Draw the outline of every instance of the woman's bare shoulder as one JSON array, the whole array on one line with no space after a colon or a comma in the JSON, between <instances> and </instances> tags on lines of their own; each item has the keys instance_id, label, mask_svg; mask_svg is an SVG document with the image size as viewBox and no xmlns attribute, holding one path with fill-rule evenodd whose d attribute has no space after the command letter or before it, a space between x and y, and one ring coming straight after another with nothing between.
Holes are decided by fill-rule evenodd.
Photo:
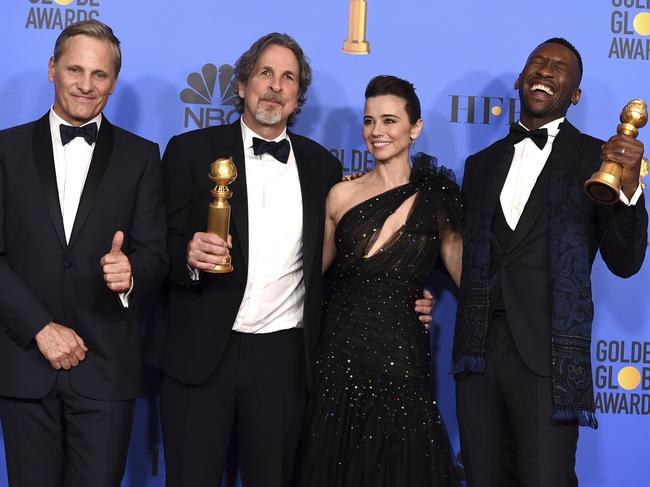
<instances>
[{"instance_id":1,"label":"woman's bare shoulder","mask_svg":"<svg viewBox=\"0 0 650 487\"><path fill-rule=\"evenodd\" d=\"M363 195L367 190L367 185L370 180L365 180L366 176L352 180L340 182L333 186L328 195L327 200L327 212L336 222L348 210L364 199Z\"/></svg>"}]
</instances>

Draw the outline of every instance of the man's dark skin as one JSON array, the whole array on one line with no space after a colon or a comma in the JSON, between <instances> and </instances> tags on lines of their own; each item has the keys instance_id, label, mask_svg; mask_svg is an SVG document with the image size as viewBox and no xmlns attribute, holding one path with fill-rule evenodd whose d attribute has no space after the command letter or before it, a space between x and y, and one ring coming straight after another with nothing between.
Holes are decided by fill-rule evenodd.
<instances>
[{"instance_id":1,"label":"man's dark skin","mask_svg":"<svg viewBox=\"0 0 650 487\"><path fill-rule=\"evenodd\" d=\"M539 46L531 53L523 70L515 82L515 87L519 92L521 103L521 122L530 130L534 130L558 118L565 116L570 105L575 105L580 101L581 91L579 87L581 77L578 59L572 51L563 45L554 43L547 43ZM644 146L641 142L628 135L613 135L602 148L601 159L621 164L623 171L621 179L622 189L628 200L632 197L639 184L640 169ZM532 89L537 84L541 84L551 89L552 95L540 89Z\"/></svg>"}]
</instances>

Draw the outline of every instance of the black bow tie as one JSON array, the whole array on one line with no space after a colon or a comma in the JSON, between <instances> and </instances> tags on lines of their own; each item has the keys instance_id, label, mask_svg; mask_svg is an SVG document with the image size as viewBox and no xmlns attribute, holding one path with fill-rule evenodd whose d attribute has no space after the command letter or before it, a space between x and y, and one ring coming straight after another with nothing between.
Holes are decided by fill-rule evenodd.
<instances>
[{"instance_id":1,"label":"black bow tie","mask_svg":"<svg viewBox=\"0 0 650 487\"><path fill-rule=\"evenodd\" d=\"M62 144L66 145L72 140L77 137L83 137L88 144L91 145L96 141L98 130L97 125L95 122L88 124L81 127L73 126L63 124L59 125Z\"/></svg>"},{"instance_id":2,"label":"black bow tie","mask_svg":"<svg viewBox=\"0 0 650 487\"><path fill-rule=\"evenodd\" d=\"M290 151L290 145L288 140L284 139L278 142L268 141L255 137L253 137L253 151L255 155L259 155L267 153L283 164L287 163Z\"/></svg>"},{"instance_id":3,"label":"black bow tie","mask_svg":"<svg viewBox=\"0 0 650 487\"><path fill-rule=\"evenodd\" d=\"M548 139L548 132L546 128L529 131L518 123L513 123L510 127L509 137L513 144L520 142L526 138L530 138L538 147L541 151L545 146Z\"/></svg>"}]
</instances>

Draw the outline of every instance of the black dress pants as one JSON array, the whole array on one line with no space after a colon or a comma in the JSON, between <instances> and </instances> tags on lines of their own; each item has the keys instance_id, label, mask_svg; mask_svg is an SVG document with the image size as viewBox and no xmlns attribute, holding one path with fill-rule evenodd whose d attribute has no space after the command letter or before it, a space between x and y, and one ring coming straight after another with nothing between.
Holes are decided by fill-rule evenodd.
<instances>
[{"instance_id":1,"label":"black dress pants","mask_svg":"<svg viewBox=\"0 0 650 487\"><path fill-rule=\"evenodd\" d=\"M537 375L523 362L516 348L505 313L496 311L489 325L486 355L486 370L482 373L470 373L456 381L456 392L457 412L461 442L461 457L466 470L469 487L499 487L510 486L533 487L574 487L578 485L575 469L575 458L578 436L578 426L574 424L563 424L552 421L553 406L551 377Z\"/></svg>"},{"instance_id":2,"label":"black dress pants","mask_svg":"<svg viewBox=\"0 0 650 487\"><path fill-rule=\"evenodd\" d=\"M294 329L266 334L247 334L232 332L220 362L208 380L200 385L187 385L165 375L161 392L161 412L166 468L166 487L219 487L227 458L233 427L236 431L239 447L240 472L244 487L288 487L291 482L307 397L303 334L302 330Z\"/></svg>"},{"instance_id":3,"label":"black dress pants","mask_svg":"<svg viewBox=\"0 0 650 487\"><path fill-rule=\"evenodd\" d=\"M40 399L22 399L0 396L0 415L3 427L9 487L119 487L124 472L135 404L135 400L124 400L108 401L91 399L80 395L72 388L69 372L58 370L55 385L48 395Z\"/></svg>"}]
</instances>

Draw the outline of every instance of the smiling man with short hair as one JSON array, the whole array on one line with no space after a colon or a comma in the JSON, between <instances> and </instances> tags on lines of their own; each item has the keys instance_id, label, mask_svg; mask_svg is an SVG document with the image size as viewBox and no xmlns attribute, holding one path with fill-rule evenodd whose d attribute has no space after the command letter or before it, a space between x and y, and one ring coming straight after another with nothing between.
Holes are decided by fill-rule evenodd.
<instances>
[{"instance_id":1,"label":"smiling man with short hair","mask_svg":"<svg viewBox=\"0 0 650 487\"><path fill-rule=\"evenodd\" d=\"M121 63L120 43L109 27L99 21L85 21L68 26L58 38L48 65L48 77L54 86L54 105L42 119L0 132L0 340L0 415L3 425L9 484L22 487L118 487L123 477L136 397L139 393L141 375L139 309L154 296L166 272L165 225L158 145L113 126L102 113L116 85Z\"/></svg>"},{"instance_id":2,"label":"smiling man with short hair","mask_svg":"<svg viewBox=\"0 0 650 487\"><path fill-rule=\"evenodd\" d=\"M604 142L581 133L564 118L570 106L579 103L582 62L578 51L566 39L552 38L535 47L515 83L521 102L521 118L507 136L466 160L462 191L466 196L463 265L453 354L462 458L470 487L501 487L511 485L554 487L576 486L575 459L579 425L596 427L590 358L592 310L590 271L598 249L611 271L625 278L637 272L644 260L647 238L647 215L638 177L644 144L626 135L617 135ZM623 165L621 200L612 206L595 205L583 192L583 184L598 168L602 160L613 160Z\"/></svg>"}]
</instances>

